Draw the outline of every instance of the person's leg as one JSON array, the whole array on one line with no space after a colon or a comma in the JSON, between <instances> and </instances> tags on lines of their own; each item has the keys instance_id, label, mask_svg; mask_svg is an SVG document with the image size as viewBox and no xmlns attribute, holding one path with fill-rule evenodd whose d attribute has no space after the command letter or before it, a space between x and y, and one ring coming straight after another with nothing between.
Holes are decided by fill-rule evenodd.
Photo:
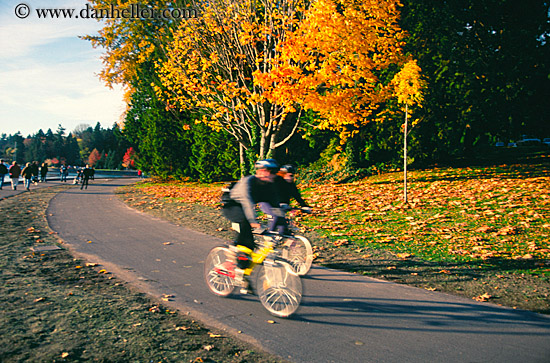
<instances>
[{"instance_id":1,"label":"person's leg","mask_svg":"<svg viewBox=\"0 0 550 363\"><path fill-rule=\"evenodd\" d=\"M0 177L0 189L4 188L3 187L4 182L5 174L1 174Z\"/></svg>"},{"instance_id":2,"label":"person's leg","mask_svg":"<svg viewBox=\"0 0 550 363\"><path fill-rule=\"evenodd\" d=\"M288 230L287 226L286 219L281 209L277 208L273 208L269 203L260 203L260 207L262 211L270 216L268 226L268 230L273 232L277 231L280 235L288 234Z\"/></svg>"},{"instance_id":3,"label":"person's leg","mask_svg":"<svg viewBox=\"0 0 550 363\"><path fill-rule=\"evenodd\" d=\"M17 185L19 181L18 178L11 178L12 189L15 190L17 189Z\"/></svg>"},{"instance_id":4,"label":"person's leg","mask_svg":"<svg viewBox=\"0 0 550 363\"><path fill-rule=\"evenodd\" d=\"M244 221L239 222L239 233L235 242L235 245L241 245L253 250L256 248L256 244L255 244L251 226L249 222L245 219Z\"/></svg>"}]
</instances>

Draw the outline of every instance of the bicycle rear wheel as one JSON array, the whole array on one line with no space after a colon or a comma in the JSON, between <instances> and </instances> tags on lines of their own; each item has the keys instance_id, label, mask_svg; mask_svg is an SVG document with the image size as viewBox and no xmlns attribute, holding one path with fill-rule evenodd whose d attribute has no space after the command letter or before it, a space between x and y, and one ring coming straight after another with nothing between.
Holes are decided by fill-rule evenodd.
<instances>
[{"instance_id":1,"label":"bicycle rear wheel","mask_svg":"<svg viewBox=\"0 0 550 363\"><path fill-rule=\"evenodd\" d=\"M284 261L276 260L274 261L265 261L258 272L257 283L257 292L263 306L273 315L279 317L288 317L294 313L299 307L302 296L302 286L300 277L298 276L291 265Z\"/></svg>"},{"instance_id":2,"label":"bicycle rear wheel","mask_svg":"<svg viewBox=\"0 0 550 363\"><path fill-rule=\"evenodd\" d=\"M236 266L235 261L232 257L233 253L226 247L218 246L220 247L214 247L209 253L205 260L204 269L204 274L207 285L211 292L218 296L225 297L231 294L235 287L235 270Z\"/></svg>"},{"instance_id":3,"label":"bicycle rear wheel","mask_svg":"<svg viewBox=\"0 0 550 363\"><path fill-rule=\"evenodd\" d=\"M292 265L298 275L302 276L307 274L311 267L313 260L313 253L311 244L307 238L299 235L295 235L286 239L283 244L282 257Z\"/></svg>"}]
</instances>

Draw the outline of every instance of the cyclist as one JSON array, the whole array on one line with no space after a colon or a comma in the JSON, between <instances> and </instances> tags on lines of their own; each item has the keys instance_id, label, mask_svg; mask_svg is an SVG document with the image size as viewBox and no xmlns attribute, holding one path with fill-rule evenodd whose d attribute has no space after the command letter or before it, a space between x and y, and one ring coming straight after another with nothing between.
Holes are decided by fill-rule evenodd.
<instances>
[{"instance_id":1,"label":"cyclist","mask_svg":"<svg viewBox=\"0 0 550 363\"><path fill-rule=\"evenodd\" d=\"M294 181L295 169L292 165L285 165L280 168L274 181L281 204L280 205L284 213L291 208L289 207L291 199L295 199L304 212L311 213L311 207L304 201ZM287 223L284 224L278 223L278 230L279 234L288 234L288 228ZM268 203L260 203L260 207L263 212L271 216L271 209Z\"/></svg>"},{"instance_id":2,"label":"cyclist","mask_svg":"<svg viewBox=\"0 0 550 363\"><path fill-rule=\"evenodd\" d=\"M274 180L279 167L276 161L272 159L266 159L255 162L255 175L245 176L230 189L230 198L237 203L232 206L223 210L225 216L231 221L239 224L239 234L234 244L246 247L248 250L237 256L237 266L242 269L249 268L251 259L250 254L256 247L252 231L254 229L259 229L261 226L257 219L257 214L255 208L256 204L261 203L266 203L270 212L273 217L268 228L272 231L280 225L286 225L284 213L280 208L280 202Z\"/></svg>"},{"instance_id":3,"label":"cyclist","mask_svg":"<svg viewBox=\"0 0 550 363\"><path fill-rule=\"evenodd\" d=\"M279 167L276 161L272 159L265 159L255 163L256 174L247 176L243 178L231 189L230 194L231 199L238 203L231 212L230 220L239 224L240 231L235 244L245 246L252 250L256 247L252 233L252 229L258 229L262 226L258 222L255 207L257 203L265 203L270 212L274 217L268 226L269 230L273 230L279 225L284 223L284 214L281 210L279 197L274 182Z\"/></svg>"},{"instance_id":4,"label":"cyclist","mask_svg":"<svg viewBox=\"0 0 550 363\"><path fill-rule=\"evenodd\" d=\"M281 202L282 203L289 205L291 199L295 199L302 209L308 212L311 212L311 207L307 205L302 196L295 183L295 179L296 169L291 165L288 164L281 167L275 181L278 191Z\"/></svg>"}]
</instances>

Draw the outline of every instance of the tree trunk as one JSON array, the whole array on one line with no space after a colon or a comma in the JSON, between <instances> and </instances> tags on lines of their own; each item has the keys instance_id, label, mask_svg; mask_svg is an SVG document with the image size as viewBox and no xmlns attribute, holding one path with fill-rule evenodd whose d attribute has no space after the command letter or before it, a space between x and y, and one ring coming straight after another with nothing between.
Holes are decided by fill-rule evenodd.
<instances>
[{"instance_id":1,"label":"tree trunk","mask_svg":"<svg viewBox=\"0 0 550 363\"><path fill-rule=\"evenodd\" d=\"M244 149L243 145L239 143L239 151L240 169L240 174L241 178L245 176L245 167L246 169L245 160Z\"/></svg>"},{"instance_id":2,"label":"tree trunk","mask_svg":"<svg viewBox=\"0 0 550 363\"><path fill-rule=\"evenodd\" d=\"M406 104L405 122L404 127L404 202L406 203L408 202L407 189L407 148L408 116L408 105Z\"/></svg>"}]
</instances>

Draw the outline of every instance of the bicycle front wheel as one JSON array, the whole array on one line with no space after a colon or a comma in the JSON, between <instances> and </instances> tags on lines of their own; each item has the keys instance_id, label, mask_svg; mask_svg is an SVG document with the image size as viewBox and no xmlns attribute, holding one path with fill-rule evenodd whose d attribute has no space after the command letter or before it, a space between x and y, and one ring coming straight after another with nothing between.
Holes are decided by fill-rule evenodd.
<instances>
[{"instance_id":1,"label":"bicycle front wheel","mask_svg":"<svg viewBox=\"0 0 550 363\"><path fill-rule=\"evenodd\" d=\"M225 297L231 294L235 287L235 270L236 266L235 261L231 256L234 254L226 247L219 246L212 249L205 260L204 269L204 274L207 285L211 292L218 296Z\"/></svg>"},{"instance_id":2,"label":"bicycle front wheel","mask_svg":"<svg viewBox=\"0 0 550 363\"><path fill-rule=\"evenodd\" d=\"M274 261L265 261L258 272L257 283L257 289L258 295L262 304L272 315L285 318L293 314L299 307L302 296L302 286L300 278L296 273L291 265L284 261L276 260Z\"/></svg>"},{"instance_id":3,"label":"bicycle front wheel","mask_svg":"<svg viewBox=\"0 0 550 363\"><path fill-rule=\"evenodd\" d=\"M299 235L286 238L283 244L282 257L292 265L298 275L302 276L307 274L311 267L313 260L313 253L311 244L307 238Z\"/></svg>"}]
</instances>

